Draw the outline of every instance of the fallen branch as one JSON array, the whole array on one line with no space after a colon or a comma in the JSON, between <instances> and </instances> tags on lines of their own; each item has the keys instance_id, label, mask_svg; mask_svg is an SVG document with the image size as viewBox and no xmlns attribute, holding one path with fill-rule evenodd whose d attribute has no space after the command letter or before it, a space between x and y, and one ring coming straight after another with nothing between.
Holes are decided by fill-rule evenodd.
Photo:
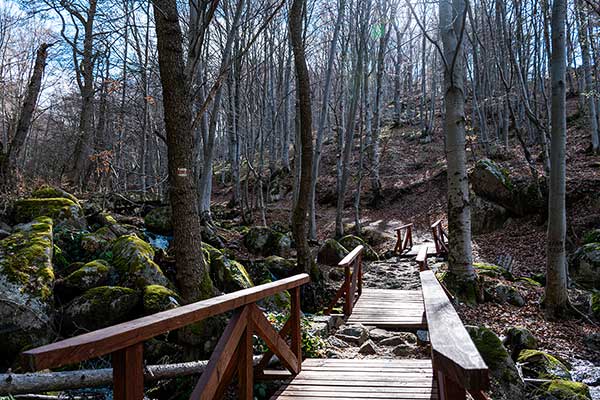
<instances>
[{"instance_id":1,"label":"fallen branch","mask_svg":"<svg viewBox=\"0 0 600 400\"><path fill-rule=\"evenodd\" d=\"M104 369L55 372L12 374L0 374L0 395L11 394L28 394L73 389L112 386L113 372L112 368L104 368ZM149 382L183 376L193 375L202 373L208 364L207 360L172 364L146 366L144 373L145 382ZM262 356L254 356L254 364L257 364Z\"/></svg>"}]
</instances>

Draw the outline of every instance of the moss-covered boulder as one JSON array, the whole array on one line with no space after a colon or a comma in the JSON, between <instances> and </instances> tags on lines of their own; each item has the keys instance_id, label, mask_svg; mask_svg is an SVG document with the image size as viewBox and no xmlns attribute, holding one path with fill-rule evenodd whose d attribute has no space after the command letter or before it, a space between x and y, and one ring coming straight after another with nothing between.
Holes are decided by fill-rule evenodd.
<instances>
[{"instance_id":1,"label":"moss-covered boulder","mask_svg":"<svg viewBox=\"0 0 600 400\"><path fill-rule=\"evenodd\" d=\"M488 328L480 326L465 326L479 352L489 369L492 377L492 391L501 398L513 399L517 400L525 398L524 389L524 384L520 377L515 364L508 352L497 335Z\"/></svg>"},{"instance_id":2,"label":"moss-covered boulder","mask_svg":"<svg viewBox=\"0 0 600 400\"><path fill-rule=\"evenodd\" d=\"M61 197L57 198L33 198L17 200L14 204L14 213L15 221L19 223L24 223L29 222L38 217L45 216L49 217L56 221L68 220L77 221L83 216L81 206L68 198Z\"/></svg>"},{"instance_id":3,"label":"moss-covered boulder","mask_svg":"<svg viewBox=\"0 0 600 400\"><path fill-rule=\"evenodd\" d=\"M252 226L244 236L244 244L249 251L255 254L266 256L271 255L286 256L290 254L292 243L291 238L287 235L264 226Z\"/></svg>"},{"instance_id":4,"label":"moss-covered boulder","mask_svg":"<svg viewBox=\"0 0 600 400\"><path fill-rule=\"evenodd\" d=\"M596 320L600 321L600 292L593 292L590 301L592 315Z\"/></svg>"},{"instance_id":5,"label":"moss-covered boulder","mask_svg":"<svg viewBox=\"0 0 600 400\"><path fill-rule=\"evenodd\" d=\"M570 380L571 378L568 367L564 363L554 356L539 350L527 349L520 352L517 361L518 363L522 364L522 370L524 377L536 379L565 379Z\"/></svg>"},{"instance_id":6,"label":"moss-covered boulder","mask_svg":"<svg viewBox=\"0 0 600 400\"><path fill-rule=\"evenodd\" d=\"M144 241L134 234L119 237L114 243L112 247L112 263L118 272L123 286L142 289L147 286L155 284L169 287L169 281L164 275L159 266L153 261L155 253L151 245Z\"/></svg>"},{"instance_id":7,"label":"moss-covered boulder","mask_svg":"<svg viewBox=\"0 0 600 400\"><path fill-rule=\"evenodd\" d=\"M345 256L349 254L349 251L337 241L334 239L327 239L321 246L318 251L317 256L317 262L325 265L336 266Z\"/></svg>"},{"instance_id":8,"label":"moss-covered boulder","mask_svg":"<svg viewBox=\"0 0 600 400\"><path fill-rule=\"evenodd\" d=\"M600 243L600 229L594 229L585 233L582 240L583 244L598 243Z\"/></svg>"},{"instance_id":9,"label":"moss-covered boulder","mask_svg":"<svg viewBox=\"0 0 600 400\"><path fill-rule=\"evenodd\" d=\"M523 327L509 327L505 333L505 337L503 343L507 348L511 350L511 357L516 360L521 351L527 349L537 349L538 344L537 340L529 330Z\"/></svg>"},{"instance_id":10,"label":"moss-covered boulder","mask_svg":"<svg viewBox=\"0 0 600 400\"><path fill-rule=\"evenodd\" d=\"M134 290L129 288L114 286L102 286L88 290L82 295L74 299L64 307L63 314L63 324L67 332L73 332L81 330L95 330L132 319L139 315L141 300L140 294Z\"/></svg>"},{"instance_id":11,"label":"moss-covered boulder","mask_svg":"<svg viewBox=\"0 0 600 400\"><path fill-rule=\"evenodd\" d=\"M144 313L148 315L175 308L181 306L181 300L177 293L161 285L150 285L145 287L143 293L143 303Z\"/></svg>"},{"instance_id":12,"label":"moss-covered boulder","mask_svg":"<svg viewBox=\"0 0 600 400\"><path fill-rule=\"evenodd\" d=\"M55 288L55 294L62 302L67 301L80 294L94 287L105 285L108 283L111 270L110 266L104 260L94 260L86 264L63 279L57 280Z\"/></svg>"},{"instance_id":13,"label":"moss-covered boulder","mask_svg":"<svg viewBox=\"0 0 600 400\"><path fill-rule=\"evenodd\" d=\"M355 248L360 245L364 246L364 250L363 254L365 260L370 261L379 261L379 256L375 250L368 244L362 239L356 236L352 235L347 235L339 239L339 243L347 250L351 251Z\"/></svg>"},{"instance_id":14,"label":"moss-covered boulder","mask_svg":"<svg viewBox=\"0 0 600 400\"><path fill-rule=\"evenodd\" d=\"M243 265L237 261L228 259L225 255L222 254L215 257L211 257L210 268L210 273L214 284L219 288L226 292L231 292L252 287L255 286L254 285L250 276Z\"/></svg>"},{"instance_id":15,"label":"moss-covered boulder","mask_svg":"<svg viewBox=\"0 0 600 400\"><path fill-rule=\"evenodd\" d=\"M501 284L496 284L492 290L492 295L495 301L499 303L507 303L519 307L525 306L525 301L519 291L514 287L509 285Z\"/></svg>"},{"instance_id":16,"label":"moss-covered boulder","mask_svg":"<svg viewBox=\"0 0 600 400\"><path fill-rule=\"evenodd\" d=\"M566 380L554 380L543 383L535 392L536 398L540 400L591 400L592 398L590 394L589 387L583 383Z\"/></svg>"},{"instance_id":17,"label":"moss-covered boulder","mask_svg":"<svg viewBox=\"0 0 600 400\"><path fill-rule=\"evenodd\" d=\"M3 299L0 303L0 361L0 367L5 363L10 364L18 353L25 347L39 345L45 342L52 334L49 324L52 318L52 308L54 277L52 258L53 252L52 219L41 217L28 224L21 225L9 236L0 241L0 293Z\"/></svg>"},{"instance_id":18,"label":"moss-covered boulder","mask_svg":"<svg viewBox=\"0 0 600 400\"><path fill-rule=\"evenodd\" d=\"M294 274L294 269L297 263L296 259L287 259L282 257L276 256L270 256L263 260L262 261L266 267L277 279L281 279L289 277Z\"/></svg>"},{"instance_id":19,"label":"moss-covered boulder","mask_svg":"<svg viewBox=\"0 0 600 400\"><path fill-rule=\"evenodd\" d=\"M81 247L88 257L96 257L110 250L113 242L117 239L117 235L108 227L104 226L95 231L95 232L83 234L81 238Z\"/></svg>"},{"instance_id":20,"label":"moss-covered boulder","mask_svg":"<svg viewBox=\"0 0 600 400\"><path fill-rule=\"evenodd\" d=\"M508 280L513 280L514 278L512 274L507 270L497 265L485 263L473 263L473 266L476 271L478 275L484 276L488 276L496 278L500 278L501 277Z\"/></svg>"},{"instance_id":21,"label":"moss-covered boulder","mask_svg":"<svg viewBox=\"0 0 600 400\"><path fill-rule=\"evenodd\" d=\"M576 251L569 264L569 274L572 280L584 288L591 289L600 289L600 243L590 243L584 245Z\"/></svg>"},{"instance_id":22,"label":"moss-covered boulder","mask_svg":"<svg viewBox=\"0 0 600 400\"><path fill-rule=\"evenodd\" d=\"M172 219L172 210L170 206L155 208L145 215L144 219L144 223L146 227L150 232L167 235L171 234L173 230Z\"/></svg>"},{"instance_id":23,"label":"moss-covered boulder","mask_svg":"<svg viewBox=\"0 0 600 400\"><path fill-rule=\"evenodd\" d=\"M32 192L31 197L34 198L65 198L70 200L79 205L80 205L79 199L72 194L62 189L56 187L48 186L42 186Z\"/></svg>"},{"instance_id":24,"label":"moss-covered boulder","mask_svg":"<svg viewBox=\"0 0 600 400\"><path fill-rule=\"evenodd\" d=\"M471 194L470 198L471 210L471 228L474 235L481 234L495 231L501 228L505 223L509 217L508 211L503 207L497 204L487 200L475 194Z\"/></svg>"}]
</instances>

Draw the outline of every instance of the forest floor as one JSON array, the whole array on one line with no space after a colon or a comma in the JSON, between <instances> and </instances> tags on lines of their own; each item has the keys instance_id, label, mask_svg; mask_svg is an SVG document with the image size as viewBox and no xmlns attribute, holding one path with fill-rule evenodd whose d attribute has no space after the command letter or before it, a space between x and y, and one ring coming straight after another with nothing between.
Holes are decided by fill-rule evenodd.
<instances>
[{"instance_id":1,"label":"forest floor","mask_svg":"<svg viewBox=\"0 0 600 400\"><path fill-rule=\"evenodd\" d=\"M430 238L429 226L438 219L446 219L446 185L444 139L438 122L430 143L420 143L418 126L403 126L384 129L382 133L381 176L384 198L376 208L369 204L369 176L363 177L360 218L363 229L374 229L383 233L383 239L374 247L382 254L392 249L395 243L394 227L410 222L414 224L416 242ZM474 307L462 305L457 308L465 324L486 325L501 336L508 326L525 326L539 339L540 348L569 359L585 359L600 363L600 354L593 352L583 344L585 336L598 331L599 327L582 320L550 322L544 319L540 303L544 288L513 282L527 301L524 307L487 302ZM585 152L590 140L585 127L585 118L577 112L577 100L571 98L569 105L567 151L567 190L568 254L575 251L583 234L590 229L600 227L600 156L593 156ZM546 224L538 215L529 217L509 219L503 227L494 232L473 236L474 261L495 264L500 256L510 256L513 261L513 275L526 277L545 272L546 254ZM336 146L333 140L325 140L317 193L318 205L317 220L319 240L335 236L335 206ZM512 148L498 153L494 159L510 172L511 177L530 176L530 171L522 150L515 137L511 137ZM267 224L287 224L292 201L291 189L281 200L268 204ZM350 183L344 216L345 226L352 226L354 221L353 198L356 187L356 176ZM485 157L483 148L474 143L467 143L468 164L473 165L477 160ZM229 197L230 188L217 187L216 201L224 203ZM532 153L541 171L541 150L533 146ZM354 158L350 171L358 171L358 157ZM573 300L579 295L578 290L572 289L569 293Z\"/></svg>"}]
</instances>

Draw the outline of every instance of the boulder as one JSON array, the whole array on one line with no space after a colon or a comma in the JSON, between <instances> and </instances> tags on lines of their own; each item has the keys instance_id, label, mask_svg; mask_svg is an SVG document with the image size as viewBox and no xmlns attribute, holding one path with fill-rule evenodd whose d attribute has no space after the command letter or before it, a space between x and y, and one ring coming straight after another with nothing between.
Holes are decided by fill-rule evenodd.
<instances>
[{"instance_id":1,"label":"boulder","mask_svg":"<svg viewBox=\"0 0 600 400\"><path fill-rule=\"evenodd\" d=\"M537 339L533 336L529 330L523 327L511 327L506 330L506 335L503 341L504 346L511 350L511 357L516 360L521 351L527 349L537 349Z\"/></svg>"},{"instance_id":2,"label":"boulder","mask_svg":"<svg viewBox=\"0 0 600 400\"><path fill-rule=\"evenodd\" d=\"M144 219L144 223L147 229L151 232L159 234L168 235L172 234L173 230L172 219L172 211L170 206L166 206L164 207L159 207L153 209L145 215Z\"/></svg>"},{"instance_id":3,"label":"boulder","mask_svg":"<svg viewBox=\"0 0 600 400\"><path fill-rule=\"evenodd\" d=\"M181 300L178 294L171 290L161 285L149 285L144 288L143 295L143 303L144 313L148 315L171 309L178 307L182 304Z\"/></svg>"},{"instance_id":4,"label":"boulder","mask_svg":"<svg viewBox=\"0 0 600 400\"><path fill-rule=\"evenodd\" d=\"M14 204L15 220L18 223L27 223L38 217L44 216L52 218L55 222L64 220L77 221L77 225L81 226L80 220L83 215L81 207L79 204L67 198L60 197L58 198L33 198L17 200Z\"/></svg>"},{"instance_id":5,"label":"boulder","mask_svg":"<svg viewBox=\"0 0 600 400\"><path fill-rule=\"evenodd\" d=\"M243 265L237 261L230 259L219 250L207 243L203 242L202 247L205 260L210 269L210 273L212 280L216 287L225 292L230 292L247 288L254 286L252 279ZM269 279L263 268L257 268L257 273L261 279Z\"/></svg>"},{"instance_id":6,"label":"boulder","mask_svg":"<svg viewBox=\"0 0 600 400\"><path fill-rule=\"evenodd\" d=\"M50 186L42 186L32 192L31 197L36 198L65 198L70 200L79 205L81 205L79 201L75 196L68 192L62 189Z\"/></svg>"},{"instance_id":7,"label":"boulder","mask_svg":"<svg viewBox=\"0 0 600 400\"><path fill-rule=\"evenodd\" d=\"M600 229L594 229L585 233L582 240L583 244L598 243L600 243Z\"/></svg>"},{"instance_id":8,"label":"boulder","mask_svg":"<svg viewBox=\"0 0 600 400\"><path fill-rule=\"evenodd\" d=\"M508 352L497 335L491 329L481 326L466 326L466 328L480 354L489 368L492 380L492 392L500 397L515 400L525 399L525 387L524 383L521 379L515 364Z\"/></svg>"},{"instance_id":9,"label":"boulder","mask_svg":"<svg viewBox=\"0 0 600 400\"><path fill-rule=\"evenodd\" d=\"M525 300L517 289L509 285L498 284L493 288L492 295L497 302L502 303L507 303L519 307L525 306Z\"/></svg>"},{"instance_id":10,"label":"boulder","mask_svg":"<svg viewBox=\"0 0 600 400\"><path fill-rule=\"evenodd\" d=\"M569 263L569 274L572 280L584 288L589 289L600 289L600 243L590 243L584 245L576 251Z\"/></svg>"},{"instance_id":11,"label":"boulder","mask_svg":"<svg viewBox=\"0 0 600 400\"><path fill-rule=\"evenodd\" d=\"M40 345L46 342L54 334L49 327L52 319L52 311L54 276L52 261L53 250L52 219L41 217L28 224L21 225L9 236L0 241L0 289L3 299L0 303L0 367L6 367L24 347L30 347Z\"/></svg>"},{"instance_id":12,"label":"boulder","mask_svg":"<svg viewBox=\"0 0 600 400\"><path fill-rule=\"evenodd\" d=\"M361 354L366 355L372 355L377 354L377 348L373 341L369 339L361 345L358 352Z\"/></svg>"},{"instance_id":13,"label":"boulder","mask_svg":"<svg viewBox=\"0 0 600 400\"><path fill-rule=\"evenodd\" d=\"M84 265L76 271L73 272L63 279L57 280L55 287L55 294L62 302L67 301L78 295L88 290L98 286L107 285L111 269L107 263L102 260L95 260Z\"/></svg>"},{"instance_id":14,"label":"boulder","mask_svg":"<svg viewBox=\"0 0 600 400\"><path fill-rule=\"evenodd\" d=\"M416 345L417 341L416 335L408 332L397 332L394 336L384 339L380 341L380 345L385 346L397 346L401 345L408 346L412 346Z\"/></svg>"},{"instance_id":15,"label":"boulder","mask_svg":"<svg viewBox=\"0 0 600 400\"><path fill-rule=\"evenodd\" d=\"M215 247L220 248L224 248L225 246L224 240L211 228L207 226L201 225L201 233L202 241L207 243Z\"/></svg>"},{"instance_id":16,"label":"boulder","mask_svg":"<svg viewBox=\"0 0 600 400\"><path fill-rule=\"evenodd\" d=\"M82 329L88 331L95 330L129 320L136 317L138 313L141 301L141 297L135 290L127 288L115 286L102 286L88 290L82 295L74 299L64 307L63 314L63 325L67 331L71 333Z\"/></svg>"},{"instance_id":17,"label":"boulder","mask_svg":"<svg viewBox=\"0 0 600 400\"><path fill-rule=\"evenodd\" d=\"M492 232L503 227L503 226L509 217L508 211L503 207L497 204L484 199L472 193L470 198L471 208L471 228L474 235Z\"/></svg>"},{"instance_id":18,"label":"boulder","mask_svg":"<svg viewBox=\"0 0 600 400\"><path fill-rule=\"evenodd\" d=\"M93 257L99 256L102 254L110 250L112 244L117 238L114 232L108 227L104 226L94 232L81 235L81 247L88 257Z\"/></svg>"},{"instance_id":19,"label":"boulder","mask_svg":"<svg viewBox=\"0 0 600 400\"><path fill-rule=\"evenodd\" d=\"M379 256L375 250L368 244L362 239L356 236L352 235L346 235L339 240L340 245L341 245L348 250L351 251L356 247L360 245L364 245L364 250L363 254L365 260L370 261L379 261Z\"/></svg>"},{"instance_id":20,"label":"boulder","mask_svg":"<svg viewBox=\"0 0 600 400\"><path fill-rule=\"evenodd\" d=\"M244 237L244 244L249 251L255 254L266 256L271 255L288 256L291 250L292 243L290 238L287 234L283 234L265 226L255 226L248 229Z\"/></svg>"},{"instance_id":21,"label":"boulder","mask_svg":"<svg viewBox=\"0 0 600 400\"><path fill-rule=\"evenodd\" d=\"M474 267L478 275L483 276L488 276L496 278L500 278L501 277L508 280L513 280L514 278L512 274L507 270L497 265L484 263L473 263L473 267Z\"/></svg>"},{"instance_id":22,"label":"boulder","mask_svg":"<svg viewBox=\"0 0 600 400\"><path fill-rule=\"evenodd\" d=\"M327 239L321 246L318 251L317 256L317 262L321 264L332 266L337 266L338 264L349 252L347 249L334 239Z\"/></svg>"},{"instance_id":23,"label":"boulder","mask_svg":"<svg viewBox=\"0 0 600 400\"><path fill-rule=\"evenodd\" d=\"M270 256L263 260L266 267L277 279L281 279L289 277L294 274L293 270L295 269L297 263L296 259L287 259L282 257L276 256Z\"/></svg>"},{"instance_id":24,"label":"boulder","mask_svg":"<svg viewBox=\"0 0 600 400\"><path fill-rule=\"evenodd\" d=\"M531 349L525 349L520 352L517 361L518 363L522 364L522 368L523 376L527 378L540 379L565 379L570 380L571 378L568 367L556 357L542 351Z\"/></svg>"},{"instance_id":25,"label":"boulder","mask_svg":"<svg viewBox=\"0 0 600 400\"><path fill-rule=\"evenodd\" d=\"M153 261L155 253L151 245L144 241L134 234L119 237L114 243L112 247L112 251L113 255L112 262L119 274L121 285L128 287L132 287L140 289L153 284L169 287L169 281L164 275L159 266Z\"/></svg>"},{"instance_id":26,"label":"boulder","mask_svg":"<svg viewBox=\"0 0 600 400\"><path fill-rule=\"evenodd\" d=\"M589 387L583 383L566 380L550 380L552 381L542 383L540 387L535 392L536 398L539 400L591 400L592 398L590 394Z\"/></svg>"},{"instance_id":27,"label":"boulder","mask_svg":"<svg viewBox=\"0 0 600 400\"><path fill-rule=\"evenodd\" d=\"M335 336L340 339L348 343L356 344L360 346L369 339L369 332L363 325L359 324L353 324L344 326L339 329Z\"/></svg>"}]
</instances>

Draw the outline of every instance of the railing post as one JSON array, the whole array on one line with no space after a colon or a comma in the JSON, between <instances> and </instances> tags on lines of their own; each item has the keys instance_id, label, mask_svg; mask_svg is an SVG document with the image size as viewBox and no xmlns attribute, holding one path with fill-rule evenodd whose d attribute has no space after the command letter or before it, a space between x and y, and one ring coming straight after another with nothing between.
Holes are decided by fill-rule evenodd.
<instances>
[{"instance_id":1,"label":"railing post","mask_svg":"<svg viewBox=\"0 0 600 400\"><path fill-rule=\"evenodd\" d=\"M438 370L437 372L438 384L439 392L441 400L466 400L466 390L457 383L450 379L445 376L442 372Z\"/></svg>"},{"instance_id":2,"label":"railing post","mask_svg":"<svg viewBox=\"0 0 600 400\"><path fill-rule=\"evenodd\" d=\"M144 376L143 353L143 343L139 343L112 353L113 381L113 396L115 400L142 400L144 397Z\"/></svg>"},{"instance_id":3,"label":"railing post","mask_svg":"<svg viewBox=\"0 0 600 400\"><path fill-rule=\"evenodd\" d=\"M345 278L344 282L345 290L344 313L345 317L349 317L352 312L352 307L353 299L351 298L352 294L351 285L351 270L349 264L344 267L345 272L344 276Z\"/></svg>"},{"instance_id":4,"label":"railing post","mask_svg":"<svg viewBox=\"0 0 600 400\"><path fill-rule=\"evenodd\" d=\"M301 371L302 359L302 348L301 325L301 315L300 292L300 287L296 287L291 289L290 290L291 299L290 320L291 322L290 327L291 349L296 357L298 364L298 371Z\"/></svg>"},{"instance_id":5,"label":"railing post","mask_svg":"<svg viewBox=\"0 0 600 400\"><path fill-rule=\"evenodd\" d=\"M363 283L362 280L363 276L362 265L362 252L357 258L356 262L358 263L358 297L359 295L359 298L362 293L362 287Z\"/></svg>"},{"instance_id":6,"label":"railing post","mask_svg":"<svg viewBox=\"0 0 600 400\"><path fill-rule=\"evenodd\" d=\"M245 332L242 337L239 344L240 354L238 370L239 400L253 400L253 351L253 335L254 331L252 318L248 318Z\"/></svg>"}]
</instances>

